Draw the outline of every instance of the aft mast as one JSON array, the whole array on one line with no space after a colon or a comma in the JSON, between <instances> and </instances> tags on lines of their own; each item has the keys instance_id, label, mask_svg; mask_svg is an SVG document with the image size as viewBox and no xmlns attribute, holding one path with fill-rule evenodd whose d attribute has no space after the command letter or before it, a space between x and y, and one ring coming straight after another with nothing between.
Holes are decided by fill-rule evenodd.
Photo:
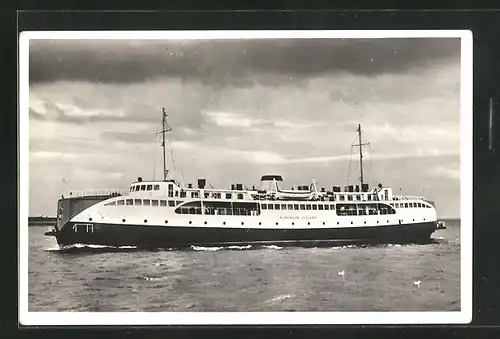
<instances>
[{"instance_id":1,"label":"aft mast","mask_svg":"<svg viewBox=\"0 0 500 339\"><path fill-rule=\"evenodd\" d=\"M369 145L369 143L362 143L362 137L361 124L358 124L358 128L356 131L358 132L358 136L359 144L353 145L354 146L358 146L359 148L360 168L360 175L359 180L360 178L361 187L363 187L364 182L363 163L363 146Z\"/></svg>"}]
</instances>

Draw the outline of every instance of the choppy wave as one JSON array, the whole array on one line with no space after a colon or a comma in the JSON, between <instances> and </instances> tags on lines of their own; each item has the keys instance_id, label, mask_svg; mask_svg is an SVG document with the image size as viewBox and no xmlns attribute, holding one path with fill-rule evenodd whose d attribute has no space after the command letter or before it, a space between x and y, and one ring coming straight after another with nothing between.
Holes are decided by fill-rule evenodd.
<instances>
[{"instance_id":1,"label":"choppy wave","mask_svg":"<svg viewBox=\"0 0 500 339\"><path fill-rule=\"evenodd\" d=\"M142 275L137 278L141 280L152 281L160 281L168 279L168 276L155 277L151 277L144 275Z\"/></svg>"},{"instance_id":2,"label":"choppy wave","mask_svg":"<svg viewBox=\"0 0 500 339\"><path fill-rule=\"evenodd\" d=\"M45 249L45 251L52 252L62 252L74 250L86 250L84 249L93 250L107 250L105 249L114 250L124 250L137 249L137 246L113 246L105 245L85 244L77 243L77 244L58 246L50 248Z\"/></svg>"},{"instance_id":3,"label":"choppy wave","mask_svg":"<svg viewBox=\"0 0 500 339\"><path fill-rule=\"evenodd\" d=\"M265 245L261 247L264 247L262 248L273 249L278 250L284 248L276 245Z\"/></svg>"},{"instance_id":4,"label":"choppy wave","mask_svg":"<svg viewBox=\"0 0 500 339\"><path fill-rule=\"evenodd\" d=\"M251 245L241 246L231 245L233 246L229 246L226 248L231 249L237 249L241 250L250 249L253 247Z\"/></svg>"},{"instance_id":5,"label":"choppy wave","mask_svg":"<svg viewBox=\"0 0 500 339\"><path fill-rule=\"evenodd\" d=\"M225 247L209 247L197 246L191 245L190 248L195 251L217 251L222 249Z\"/></svg>"},{"instance_id":6,"label":"choppy wave","mask_svg":"<svg viewBox=\"0 0 500 339\"><path fill-rule=\"evenodd\" d=\"M289 294L285 294L287 295L280 295L275 297L270 300L272 302L282 301L293 297L293 295Z\"/></svg>"}]
</instances>

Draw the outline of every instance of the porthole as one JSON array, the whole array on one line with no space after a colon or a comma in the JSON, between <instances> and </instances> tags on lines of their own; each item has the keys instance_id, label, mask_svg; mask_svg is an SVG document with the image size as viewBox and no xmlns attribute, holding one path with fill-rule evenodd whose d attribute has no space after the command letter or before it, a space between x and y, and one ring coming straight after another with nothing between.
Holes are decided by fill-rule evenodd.
<instances>
[{"instance_id":1,"label":"porthole","mask_svg":"<svg viewBox=\"0 0 500 339\"><path fill-rule=\"evenodd\" d=\"M147 219L144 219L144 223L147 223Z\"/></svg>"},{"instance_id":2,"label":"porthole","mask_svg":"<svg viewBox=\"0 0 500 339\"><path fill-rule=\"evenodd\" d=\"M415 219L412 220L415 221Z\"/></svg>"},{"instance_id":3,"label":"porthole","mask_svg":"<svg viewBox=\"0 0 500 339\"><path fill-rule=\"evenodd\" d=\"M206 225L207 223L205 220L204 224Z\"/></svg>"},{"instance_id":4,"label":"porthole","mask_svg":"<svg viewBox=\"0 0 500 339\"><path fill-rule=\"evenodd\" d=\"M366 224L366 221L364 221L364 224Z\"/></svg>"},{"instance_id":5,"label":"porthole","mask_svg":"<svg viewBox=\"0 0 500 339\"><path fill-rule=\"evenodd\" d=\"M122 222L125 222L127 220L123 219L122 218Z\"/></svg>"},{"instance_id":6,"label":"porthole","mask_svg":"<svg viewBox=\"0 0 500 339\"><path fill-rule=\"evenodd\" d=\"M226 225L226 222L224 220L223 225Z\"/></svg>"},{"instance_id":7,"label":"porthole","mask_svg":"<svg viewBox=\"0 0 500 339\"><path fill-rule=\"evenodd\" d=\"M278 225L278 222L276 222L276 225Z\"/></svg>"},{"instance_id":8,"label":"porthole","mask_svg":"<svg viewBox=\"0 0 500 339\"><path fill-rule=\"evenodd\" d=\"M241 222L241 225L244 225L244 222Z\"/></svg>"},{"instance_id":9,"label":"porthole","mask_svg":"<svg viewBox=\"0 0 500 339\"><path fill-rule=\"evenodd\" d=\"M425 218L422 220L425 221Z\"/></svg>"},{"instance_id":10,"label":"porthole","mask_svg":"<svg viewBox=\"0 0 500 339\"><path fill-rule=\"evenodd\" d=\"M292 225L294 225L294 222L292 222Z\"/></svg>"},{"instance_id":11,"label":"porthole","mask_svg":"<svg viewBox=\"0 0 500 339\"><path fill-rule=\"evenodd\" d=\"M377 225L379 223L378 219L377 221Z\"/></svg>"},{"instance_id":12,"label":"porthole","mask_svg":"<svg viewBox=\"0 0 500 339\"><path fill-rule=\"evenodd\" d=\"M387 223L389 223L389 220L387 220Z\"/></svg>"},{"instance_id":13,"label":"porthole","mask_svg":"<svg viewBox=\"0 0 500 339\"><path fill-rule=\"evenodd\" d=\"M337 225L339 225L339 222L337 222Z\"/></svg>"},{"instance_id":14,"label":"porthole","mask_svg":"<svg viewBox=\"0 0 500 339\"><path fill-rule=\"evenodd\" d=\"M353 224L352 220L351 223L352 224Z\"/></svg>"},{"instance_id":15,"label":"porthole","mask_svg":"<svg viewBox=\"0 0 500 339\"><path fill-rule=\"evenodd\" d=\"M310 222L306 223L309 225L310 225Z\"/></svg>"},{"instance_id":16,"label":"porthole","mask_svg":"<svg viewBox=\"0 0 500 339\"><path fill-rule=\"evenodd\" d=\"M323 225L325 225L325 222L323 222Z\"/></svg>"},{"instance_id":17,"label":"porthole","mask_svg":"<svg viewBox=\"0 0 500 339\"><path fill-rule=\"evenodd\" d=\"M92 221L92 218L89 218L89 221Z\"/></svg>"},{"instance_id":18,"label":"porthole","mask_svg":"<svg viewBox=\"0 0 500 339\"><path fill-rule=\"evenodd\" d=\"M168 222L168 220L165 220L166 225Z\"/></svg>"},{"instance_id":19,"label":"porthole","mask_svg":"<svg viewBox=\"0 0 500 339\"><path fill-rule=\"evenodd\" d=\"M192 221L189 221L189 224L192 224Z\"/></svg>"},{"instance_id":20,"label":"porthole","mask_svg":"<svg viewBox=\"0 0 500 339\"><path fill-rule=\"evenodd\" d=\"M259 222L259 226L260 225L263 223Z\"/></svg>"}]
</instances>

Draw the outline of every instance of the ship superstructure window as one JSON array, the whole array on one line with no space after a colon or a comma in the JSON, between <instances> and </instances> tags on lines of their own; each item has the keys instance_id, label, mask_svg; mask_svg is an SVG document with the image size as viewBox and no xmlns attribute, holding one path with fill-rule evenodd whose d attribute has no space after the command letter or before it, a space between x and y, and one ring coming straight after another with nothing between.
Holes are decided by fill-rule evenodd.
<instances>
[{"instance_id":1,"label":"ship superstructure window","mask_svg":"<svg viewBox=\"0 0 500 339\"><path fill-rule=\"evenodd\" d=\"M267 210L267 204L262 204L261 207L261 209L266 210Z\"/></svg>"},{"instance_id":2,"label":"ship superstructure window","mask_svg":"<svg viewBox=\"0 0 500 339\"><path fill-rule=\"evenodd\" d=\"M305 205L304 204L300 204L300 210L305 210Z\"/></svg>"},{"instance_id":3,"label":"ship superstructure window","mask_svg":"<svg viewBox=\"0 0 500 339\"><path fill-rule=\"evenodd\" d=\"M167 201L165 200L160 200L160 206L165 207L167 206Z\"/></svg>"},{"instance_id":4,"label":"ship superstructure window","mask_svg":"<svg viewBox=\"0 0 500 339\"><path fill-rule=\"evenodd\" d=\"M117 203L117 205L124 205L124 200L118 200Z\"/></svg>"},{"instance_id":5,"label":"ship superstructure window","mask_svg":"<svg viewBox=\"0 0 500 339\"><path fill-rule=\"evenodd\" d=\"M276 204L274 205L275 209L276 210L280 210L280 204Z\"/></svg>"},{"instance_id":6,"label":"ship superstructure window","mask_svg":"<svg viewBox=\"0 0 500 339\"><path fill-rule=\"evenodd\" d=\"M150 191L152 190L152 185L147 185L147 189L145 190Z\"/></svg>"},{"instance_id":7,"label":"ship superstructure window","mask_svg":"<svg viewBox=\"0 0 500 339\"><path fill-rule=\"evenodd\" d=\"M247 203L249 202L234 203L223 201L209 201L203 203L203 207L202 209L200 200L195 202L189 202L179 207L174 211L179 214L201 214L202 212L206 215L229 215L250 216L254 216L259 215L260 210L258 203Z\"/></svg>"},{"instance_id":8,"label":"ship superstructure window","mask_svg":"<svg viewBox=\"0 0 500 339\"><path fill-rule=\"evenodd\" d=\"M345 201L345 196L344 195L340 195L340 201Z\"/></svg>"},{"instance_id":9,"label":"ship superstructure window","mask_svg":"<svg viewBox=\"0 0 500 339\"><path fill-rule=\"evenodd\" d=\"M299 210L299 205L298 204L294 204L294 210Z\"/></svg>"},{"instance_id":10,"label":"ship superstructure window","mask_svg":"<svg viewBox=\"0 0 500 339\"><path fill-rule=\"evenodd\" d=\"M191 192L191 198L198 198L199 196L199 192L195 191L193 192Z\"/></svg>"},{"instance_id":11,"label":"ship superstructure window","mask_svg":"<svg viewBox=\"0 0 500 339\"><path fill-rule=\"evenodd\" d=\"M141 191L145 191L146 189L146 185L141 185Z\"/></svg>"},{"instance_id":12,"label":"ship superstructure window","mask_svg":"<svg viewBox=\"0 0 500 339\"><path fill-rule=\"evenodd\" d=\"M160 187L160 185L154 185L154 189L155 191L159 191Z\"/></svg>"},{"instance_id":13,"label":"ship superstructure window","mask_svg":"<svg viewBox=\"0 0 500 339\"><path fill-rule=\"evenodd\" d=\"M287 206L288 210L293 210L293 205L292 204L288 204Z\"/></svg>"},{"instance_id":14,"label":"ship superstructure window","mask_svg":"<svg viewBox=\"0 0 500 339\"><path fill-rule=\"evenodd\" d=\"M353 196L352 195L348 195L348 201L353 201Z\"/></svg>"},{"instance_id":15,"label":"ship superstructure window","mask_svg":"<svg viewBox=\"0 0 500 339\"><path fill-rule=\"evenodd\" d=\"M168 206L171 207L175 207L175 201L171 200L168 201Z\"/></svg>"},{"instance_id":16,"label":"ship superstructure window","mask_svg":"<svg viewBox=\"0 0 500 339\"><path fill-rule=\"evenodd\" d=\"M268 209L270 210L274 210L274 208L273 204L268 204Z\"/></svg>"},{"instance_id":17,"label":"ship superstructure window","mask_svg":"<svg viewBox=\"0 0 500 339\"><path fill-rule=\"evenodd\" d=\"M315 203L313 206L312 204L312 209L315 210L317 210L317 206Z\"/></svg>"},{"instance_id":18,"label":"ship superstructure window","mask_svg":"<svg viewBox=\"0 0 500 339\"><path fill-rule=\"evenodd\" d=\"M173 190L173 186L174 185L170 184L168 186L168 197L173 197L174 195Z\"/></svg>"},{"instance_id":19,"label":"ship superstructure window","mask_svg":"<svg viewBox=\"0 0 500 339\"><path fill-rule=\"evenodd\" d=\"M116 205L116 201L111 201L113 202L106 203L105 206Z\"/></svg>"},{"instance_id":20,"label":"ship superstructure window","mask_svg":"<svg viewBox=\"0 0 500 339\"><path fill-rule=\"evenodd\" d=\"M152 205L153 206L158 206L159 205L158 200L153 200L151 201Z\"/></svg>"},{"instance_id":21,"label":"ship superstructure window","mask_svg":"<svg viewBox=\"0 0 500 339\"><path fill-rule=\"evenodd\" d=\"M232 194L230 193L226 193L226 199L232 199Z\"/></svg>"},{"instance_id":22,"label":"ship superstructure window","mask_svg":"<svg viewBox=\"0 0 500 339\"><path fill-rule=\"evenodd\" d=\"M306 205L306 210L311 210L311 205L309 204Z\"/></svg>"},{"instance_id":23,"label":"ship superstructure window","mask_svg":"<svg viewBox=\"0 0 500 339\"><path fill-rule=\"evenodd\" d=\"M324 209L324 205L320 204L319 206L318 204L318 210L323 210Z\"/></svg>"},{"instance_id":24,"label":"ship superstructure window","mask_svg":"<svg viewBox=\"0 0 500 339\"><path fill-rule=\"evenodd\" d=\"M138 206L142 205L142 200L140 199L135 199L134 201L134 205L138 205Z\"/></svg>"},{"instance_id":25,"label":"ship superstructure window","mask_svg":"<svg viewBox=\"0 0 500 339\"><path fill-rule=\"evenodd\" d=\"M324 205L324 209L327 210L329 210L329 205Z\"/></svg>"},{"instance_id":26,"label":"ship superstructure window","mask_svg":"<svg viewBox=\"0 0 500 339\"><path fill-rule=\"evenodd\" d=\"M242 193L238 193L237 195L237 199L243 199L243 194Z\"/></svg>"},{"instance_id":27,"label":"ship superstructure window","mask_svg":"<svg viewBox=\"0 0 500 339\"><path fill-rule=\"evenodd\" d=\"M287 210L287 205L285 204L281 204L281 209L283 210Z\"/></svg>"},{"instance_id":28,"label":"ship superstructure window","mask_svg":"<svg viewBox=\"0 0 500 339\"><path fill-rule=\"evenodd\" d=\"M179 195L179 191L176 190L175 193L175 197L178 197Z\"/></svg>"},{"instance_id":29,"label":"ship superstructure window","mask_svg":"<svg viewBox=\"0 0 500 339\"><path fill-rule=\"evenodd\" d=\"M150 206L150 200L148 199L144 199L143 201L143 205L146 206Z\"/></svg>"},{"instance_id":30,"label":"ship superstructure window","mask_svg":"<svg viewBox=\"0 0 500 339\"><path fill-rule=\"evenodd\" d=\"M186 192L185 191L181 191L180 194L180 196L181 198L185 198L186 196Z\"/></svg>"},{"instance_id":31,"label":"ship superstructure window","mask_svg":"<svg viewBox=\"0 0 500 339\"><path fill-rule=\"evenodd\" d=\"M126 201L126 205L133 205L133 199L127 199Z\"/></svg>"},{"instance_id":32,"label":"ship superstructure window","mask_svg":"<svg viewBox=\"0 0 500 339\"><path fill-rule=\"evenodd\" d=\"M408 203L405 203L404 206L406 208L408 208Z\"/></svg>"}]
</instances>

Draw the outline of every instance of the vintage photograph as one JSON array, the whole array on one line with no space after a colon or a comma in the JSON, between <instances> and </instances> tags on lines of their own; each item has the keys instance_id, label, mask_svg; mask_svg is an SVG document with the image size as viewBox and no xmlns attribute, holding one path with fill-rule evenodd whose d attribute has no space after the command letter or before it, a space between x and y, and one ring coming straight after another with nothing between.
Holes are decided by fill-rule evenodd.
<instances>
[{"instance_id":1,"label":"vintage photograph","mask_svg":"<svg viewBox=\"0 0 500 339\"><path fill-rule=\"evenodd\" d=\"M470 321L472 297L472 37L467 32L285 31L179 32L25 32L20 41L20 150L21 154L20 289L20 317L28 324L90 324L301 323L414 323Z\"/></svg>"}]
</instances>

